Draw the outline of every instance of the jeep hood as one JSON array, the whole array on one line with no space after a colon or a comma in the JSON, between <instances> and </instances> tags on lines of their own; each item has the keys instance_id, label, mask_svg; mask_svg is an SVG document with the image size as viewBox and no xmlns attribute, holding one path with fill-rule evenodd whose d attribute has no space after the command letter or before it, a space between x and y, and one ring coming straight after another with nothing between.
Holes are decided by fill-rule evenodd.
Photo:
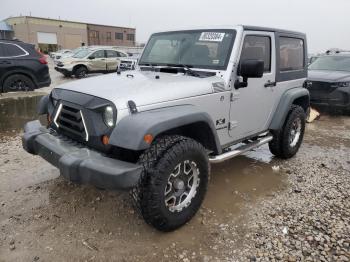
<instances>
[{"instance_id":1,"label":"jeep hood","mask_svg":"<svg viewBox=\"0 0 350 262\"><path fill-rule=\"evenodd\" d=\"M217 86L223 86L223 79L217 76L202 78L182 74L175 74L144 71L127 71L120 74L114 73L96 77L91 77L81 80L73 81L56 87L56 89L64 89L82 93L106 99L113 102L119 109L127 108L127 102L132 99L138 107L163 102L212 93L213 93L213 82Z\"/></svg>"},{"instance_id":2,"label":"jeep hood","mask_svg":"<svg viewBox=\"0 0 350 262\"><path fill-rule=\"evenodd\" d=\"M309 70L308 73L308 80L311 81L330 82L345 82L350 81L350 72L342 71L337 71L319 70Z\"/></svg>"}]
</instances>

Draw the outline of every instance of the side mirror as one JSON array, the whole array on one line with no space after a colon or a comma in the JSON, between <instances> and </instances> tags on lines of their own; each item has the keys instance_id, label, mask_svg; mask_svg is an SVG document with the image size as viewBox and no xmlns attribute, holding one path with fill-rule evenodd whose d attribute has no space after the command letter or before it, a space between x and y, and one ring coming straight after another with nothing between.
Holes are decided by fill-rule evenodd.
<instances>
[{"instance_id":1,"label":"side mirror","mask_svg":"<svg viewBox=\"0 0 350 262\"><path fill-rule=\"evenodd\" d=\"M236 80L235 85L234 85L236 89L243 88L248 86L248 78L260 78L263 76L264 70L264 62L263 60L249 59L241 62L239 66L238 73L238 75L243 77L243 82L239 82L239 80Z\"/></svg>"},{"instance_id":2,"label":"side mirror","mask_svg":"<svg viewBox=\"0 0 350 262\"><path fill-rule=\"evenodd\" d=\"M89 56L88 59L93 60L96 58L93 56Z\"/></svg>"}]
</instances>

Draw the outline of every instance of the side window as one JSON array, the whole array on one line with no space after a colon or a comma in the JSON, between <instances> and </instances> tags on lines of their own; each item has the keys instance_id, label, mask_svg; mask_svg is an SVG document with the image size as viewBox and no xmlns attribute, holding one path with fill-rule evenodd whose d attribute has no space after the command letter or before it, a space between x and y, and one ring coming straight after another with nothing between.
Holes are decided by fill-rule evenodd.
<instances>
[{"instance_id":1,"label":"side window","mask_svg":"<svg viewBox=\"0 0 350 262\"><path fill-rule=\"evenodd\" d=\"M271 70L271 38L267 36L247 35L245 38L242 51L241 57L241 61L253 59L263 60L264 62L264 72L270 72Z\"/></svg>"},{"instance_id":2,"label":"side window","mask_svg":"<svg viewBox=\"0 0 350 262\"><path fill-rule=\"evenodd\" d=\"M117 52L113 50L109 50L105 51L107 52L107 58L114 58L118 57L118 52Z\"/></svg>"},{"instance_id":3,"label":"side window","mask_svg":"<svg viewBox=\"0 0 350 262\"><path fill-rule=\"evenodd\" d=\"M26 52L22 49L17 46L18 45L10 44L3 44L2 42L0 49L0 57L14 57L26 55Z\"/></svg>"},{"instance_id":4,"label":"side window","mask_svg":"<svg viewBox=\"0 0 350 262\"><path fill-rule=\"evenodd\" d=\"M303 70L305 65L304 64L304 43L302 39L293 38L289 37L281 37L279 38L280 46L280 71L282 72L299 70Z\"/></svg>"},{"instance_id":5,"label":"side window","mask_svg":"<svg viewBox=\"0 0 350 262\"><path fill-rule=\"evenodd\" d=\"M97 51L94 53L93 54L94 57L97 58L105 58L105 55L104 50L100 50L98 51Z\"/></svg>"}]
</instances>

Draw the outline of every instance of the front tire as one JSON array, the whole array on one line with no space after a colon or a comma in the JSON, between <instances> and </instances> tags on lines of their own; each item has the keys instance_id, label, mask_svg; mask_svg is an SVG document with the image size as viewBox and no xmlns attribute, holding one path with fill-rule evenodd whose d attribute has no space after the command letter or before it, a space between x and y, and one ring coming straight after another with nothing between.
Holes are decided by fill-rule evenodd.
<instances>
[{"instance_id":1,"label":"front tire","mask_svg":"<svg viewBox=\"0 0 350 262\"><path fill-rule=\"evenodd\" d=\"M81 66L77 68L74 73L75 77L79 79L84 78L85 78L88 72L87 68L83 66Z\"/></svg>"},{"instance_id":2,"label":"front tire","mask_svg":"<svg viewBox=\"0 0 350 262\"><path fill-rule=\"evenodd\" d=\"M293 105L281 130L274 132L274 136L273 140L269 144L269 148L272 154L276 156L281 158L286 159L293 157L298 151L302 142L305 130L306 114L302 107L295 105Z\"/></svg>"},{"instance_id":3,"label":"front tire","mask_svg":"<svg viewBox=\"0 0 350 262\"><path fill-rule=\"evenodd\" d=\"M150 148L140 156L139 162L144 168L138 185L133 191L133 196L137 208L146 222L161 231L171 231L180 227L190 220L197 212L204 198L207 188L210 169L208 158L205 148L199 143L189 138L178 136L167 136L156 140Z\"/></svg>"}]
</instances>

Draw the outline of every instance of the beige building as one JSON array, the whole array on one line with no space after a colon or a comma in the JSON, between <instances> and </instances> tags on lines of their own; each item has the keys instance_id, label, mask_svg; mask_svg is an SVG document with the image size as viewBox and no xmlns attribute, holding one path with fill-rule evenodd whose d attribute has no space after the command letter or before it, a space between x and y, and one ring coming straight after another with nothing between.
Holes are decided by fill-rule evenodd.
<instances>
[{"instance_id":1,"label":"beige building","mask_svg":"<svg viewBox=\"0 0 350 262\"><path fill-rule=\"evenodd\" d=\"M15 37L22 41L34 44L44 51L52 51L63 48L77 48L83 44L87 44L87 25L83 23L50 19L26 16L20 17L12 17L5 20L7 24L11 25L14 32Z\"/></svg>"},{"instance_id":2,"label":"beige building","mask_svg":"<svg viewBox=\"0 0 350 262\"><path fill-rule=\"evenodd\" d=\"M11 17L5 20L6 23L13 28L15 38L25 42L34 44L45 52L55 51L58 49L71 49L86 45L107 45L130 46L135 46L135 28L129 28L89 24L78 22L52 19L28 16L21 16L19 17Z\"/></svg>"}]
</instances>

